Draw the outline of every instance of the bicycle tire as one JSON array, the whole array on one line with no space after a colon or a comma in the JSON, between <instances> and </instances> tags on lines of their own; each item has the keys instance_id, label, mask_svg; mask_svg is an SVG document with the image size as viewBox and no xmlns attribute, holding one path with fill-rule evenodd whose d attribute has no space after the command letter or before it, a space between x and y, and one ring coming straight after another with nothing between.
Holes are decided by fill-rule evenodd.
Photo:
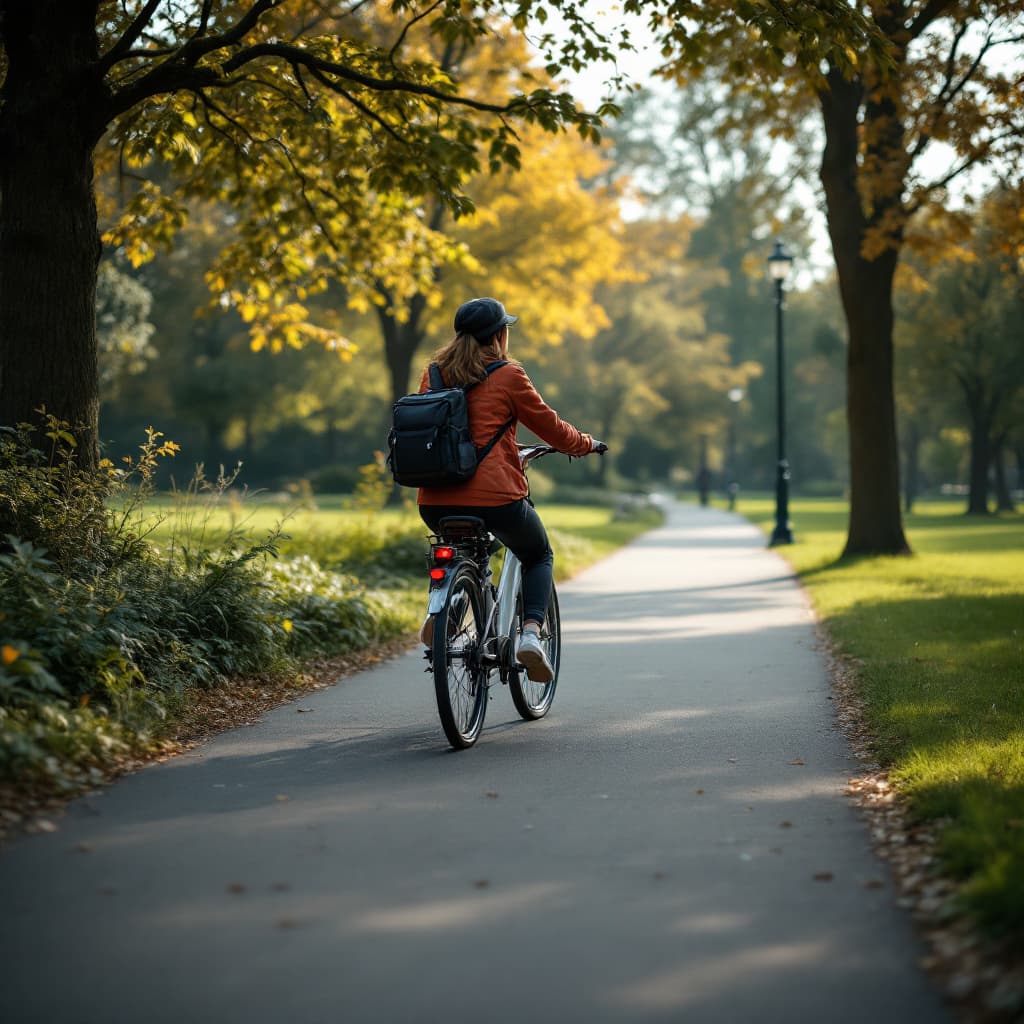
<instances>
[{"instance_id":1,"label":"bicycle tire","mask_svg":"<svg viewBox=\"0 0 1024 1024\"><path fill-rule=\"evenodd\" d=\"M442 610L435 617L433 628L432 655L436 702L443 730L451 746L456 749L465 749L474 745L482 730L488 698L487 673L480 663L480 640L484 626L482 601L474 567L467 563L457 569Z\"/></svg>"},{"instance_id":2,"label":"bicycle tire","mask_svg":"<svg viewBox=\"0 0 1024 1024\"><path fill-rule=\"evenodd\" d=\"M556 589L553 584L546 616L541 631L541 640L553 669L553 679L547 683L532 682L523 671L512 673L509 679L509 687L515 708L522 718L528 720L537 720L544 717L552 706L558 679L561 649L560 613ZM520 611L517 616L516 633L520 633L522 626L522 592L516 602Z\"/></svg>"}]
</instances>

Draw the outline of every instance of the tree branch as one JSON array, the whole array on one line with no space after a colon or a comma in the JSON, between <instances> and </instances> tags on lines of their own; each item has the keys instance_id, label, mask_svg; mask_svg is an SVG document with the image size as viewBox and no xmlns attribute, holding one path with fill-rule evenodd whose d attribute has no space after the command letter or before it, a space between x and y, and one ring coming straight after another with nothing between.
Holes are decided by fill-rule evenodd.
<instances>
[{"instance_id":1,"label":"tree branch","mask_svg":"<svg viewBox=\"0 0 1024 1024\"><path fill-rule=\"evenodd\" d=\"M264 14L286 1L284 0L255 0L249 9L233 27L217 35L206 37L211 0L205 0L199 27L184 45L175 49L169 60L153 67L138 84L142 85L152 77L158 79L170 67L178 66L193 67L205 55L216 50L239 43L256 25ZM117 52L120 44L114 47L100 62L101 71L105 74L117 63L125 58L133 38L123 52ZM161 0L148 0L147 7L156 8ZM154 93L143 91L143 98Z\"/></svg>"},{"instance_id":2,"label":"tree branch","mask_svg":"<svg viewBox=\"0 0 1024 1024\"><path fill-rule=\"evenodd\" d=\"M389 52L388 57L389 62L393 63L394 58L404 41L409 30L413 25L427 17L445 2L445 0L436 0L436 2L416 16L404 25L398 38Z\"/></svg>"},{"instance_id":3,"label":"tree branch","mask_svg":"<svg viewBox=\"0 0 1024 1024\"><path fill-rule=\"evenodd\" d=\"M141 35L149 23L160 4L162 0L148 0L133 21L107 54L101 59L101 67L104 73L128 52Z\"/></svg>"},{"instance_id":4,"label":"tree branch","mask_svg":"<svg viewBox=\"0 0 1024 1024\"><path fill-rule=\"evenodd\" d=\"M1019 137L1019 131L1015 128L1010 128L1005 132L989 138L970 155L943 177L919 188L919 196L916 200L906 205L906 209L908 217L913 215L921 209L930 194L944 188L966 171L988 157L995 145L1006 139L1011 139Z\"/></svg>"},{"instance_id":5,"label":"tree branch","mask_svg":"<svg viewBox=\"0 0 1024 1024\"><path fill-rule=\"evenodd\" d=\"M387 121L345 90L332 83L316 69L310 69L310 72L316 80L342 97L370 120L376 123L397 142L402 145L408 144Z\"/></svg>"},{"instance_id":6,"label":"tree branch","mask_svg":"<svg viewBox=\"0 0 1024 1024\"><path fill-rule=\"evenodd\" d=\"M275 57L294 66L300 66L315 74L325 86L339 95L344 94L341 86L333 78L360 85L377 92L401 92L422 96L488 113L503 114L530 107L528 97L521 96L505 104L488 103L420 83L398 79L382 79L318 57L297 46L267 42L253 45L240 51L216 67L181 66L181 55L153 69L142 78L112 97L112 109L115 116L129 110L144 99L181 90L198 91L232 86L238 81L230 77L233 73L262 58ZM262 0L264 10L283 0Z\"/></svg>"},{"instance_id":7,"label":"tree branch","mask_svg":"<svg viewBox=\"0 0 1024 1024\"><path fill-rule=\"evenodd\" d=\"M189 42L206 34L212 7L213 0L203 0L203 6L200 17L200 23L195 32L190 38Z\"/></svg>"},{"instance_id":8,"label":"tree branch","mask_svg":"<svg viewBox=\"0 0 1024 1024\"><path fill-rule=\"evenodd\" d=\"M955 6L955 0L928 0L908 27L908 31L911 40L917 39L935 21L944 15L951 7Z\"/></svg>"},{"instance_id":9,"label":"tree branch","mask_svg":"<svg viewBox=\"0 0 1024 1024\"><path fill-rule=\"evenodd\" d=\"M224 74L230 74L249 63L263 57L277 57L296 63L324 76L331 76L381 92L405 92L428 97L447 103L457 103L483 112L502 113L523 104L517 100L509 104L488 103L446 92L431 86L399 79L383 79L362 73L346 66L319 58L298 47L294 47L279 43L262 43L250 47L226 61L222 66ZM325 77L322 84L337 92L337 84Z\"/></svg>"},{"instance_id":10,"label":"tree branch","mask_svg":"<svg viewBox=\"0 0 1024 1024\"><path fill-rule=\"evenodd\" d=\"M917 140L908 155L911 163L919 157L931 142L940 117L951 101L976 71L987 48L983 48L970 68L956 88L951 88L956 74L956 58L959 47L971 24L966 21L957 28L951 43L945 71L944 80L935 97L929 104L932 111L929 124L921 130Z\"/></svg>"}]
</instances>

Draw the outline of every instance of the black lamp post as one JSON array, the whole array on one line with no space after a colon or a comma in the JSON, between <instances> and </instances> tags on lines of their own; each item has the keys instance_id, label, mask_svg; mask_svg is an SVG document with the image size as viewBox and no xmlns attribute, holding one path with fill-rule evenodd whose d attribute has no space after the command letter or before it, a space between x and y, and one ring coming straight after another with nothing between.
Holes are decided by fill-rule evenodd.
<instances>
[{"instance_id":1,"label":"black lamp post","mask_svg":"<svg viewBox=\"0 0 1024 1024\"><path fill-rule=\"evenodd\" d=\"M727 492L730 511L734 510L739 489L737 459L737 427L738 407L744 396L744 390L739 387L733 387L726 393L730 403L730 414L727 450L728 465L727 480Z\"/></svg>"},{"instance_id":2,"label":"black lamp post","mask_svg":"<svg viewBox=\"0 0 1024 1024\"><path fill-rule=\"evenodd\" d=\"M777 396L777 457L775 525L770 540L770 546L793 543L793 537L788 516L788 496L789 468L785 453L784 347L783 324L784 295L783 284L791 271L793 258L785 249L781 242L777 241L768 260L770 275L775 282L776 316L776 374Z\"/></svg>"}]
</instances>

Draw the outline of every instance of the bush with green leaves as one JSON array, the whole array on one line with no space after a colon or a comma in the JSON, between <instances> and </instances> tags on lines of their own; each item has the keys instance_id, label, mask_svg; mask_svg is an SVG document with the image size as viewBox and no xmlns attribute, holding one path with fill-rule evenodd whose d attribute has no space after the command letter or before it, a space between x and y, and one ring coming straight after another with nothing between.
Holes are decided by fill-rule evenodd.
<instances>
[{"instance_id":1,"label":"bush with green leaves","mask_svg":"<svg viewBox=\"0 0 1024 1024\"><path fill-rule=\"evenodd\" d=\"M183 531L162 548L150 542L154 521L145 511L158 459L173 455L178 448L150 429L137 457L126 459L121 470L105 459L94 472L78 467L71 431L49 416L42 432L25 427L0 437L0 521L7 530L0 574L0 780L47 777L70 786L105 760L146 742L167 706L191 686L210 686L246 676L293 670L304 657L353 650L409 630L408 616L391 597L366 591L355 578L323 569L308 557L278 562L279 528L257 543L237 528L209 543L206 531L186 515ZM206 484L199 471L194 488L222 496L233 477ZM366 542L367 561L379 556L379 544ZM52 443L47 453L34 445L40 433Z\"/></svg>"}]
</instances>

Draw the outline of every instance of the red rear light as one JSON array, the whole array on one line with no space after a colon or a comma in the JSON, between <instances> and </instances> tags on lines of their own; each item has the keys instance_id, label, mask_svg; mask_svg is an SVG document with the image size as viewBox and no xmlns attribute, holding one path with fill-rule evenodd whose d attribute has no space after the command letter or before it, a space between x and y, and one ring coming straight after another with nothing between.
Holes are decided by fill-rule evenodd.
<instances>
[{"instance_id":1,"label":"red rear light","mask_svg":"<svg viewBox=\"0 0 1024 1024\"><path fill-rule=\"evenodd\" d=\"M446 573L444 569L440 568L431 568L429 574L431 580L440 581L444 579Z\"/></svg>"},{"instance_id":2,"label":"red rear light","mask_svg":"<svg viewBox=\"0 0 1024 1024\"><path fill-rule=\"evenodd\" d=\"M453 559L455 555L455 549L448 546L438 546L433 549L433 556L436 561L445 561Z\"/></svg>"}]
</instances>

